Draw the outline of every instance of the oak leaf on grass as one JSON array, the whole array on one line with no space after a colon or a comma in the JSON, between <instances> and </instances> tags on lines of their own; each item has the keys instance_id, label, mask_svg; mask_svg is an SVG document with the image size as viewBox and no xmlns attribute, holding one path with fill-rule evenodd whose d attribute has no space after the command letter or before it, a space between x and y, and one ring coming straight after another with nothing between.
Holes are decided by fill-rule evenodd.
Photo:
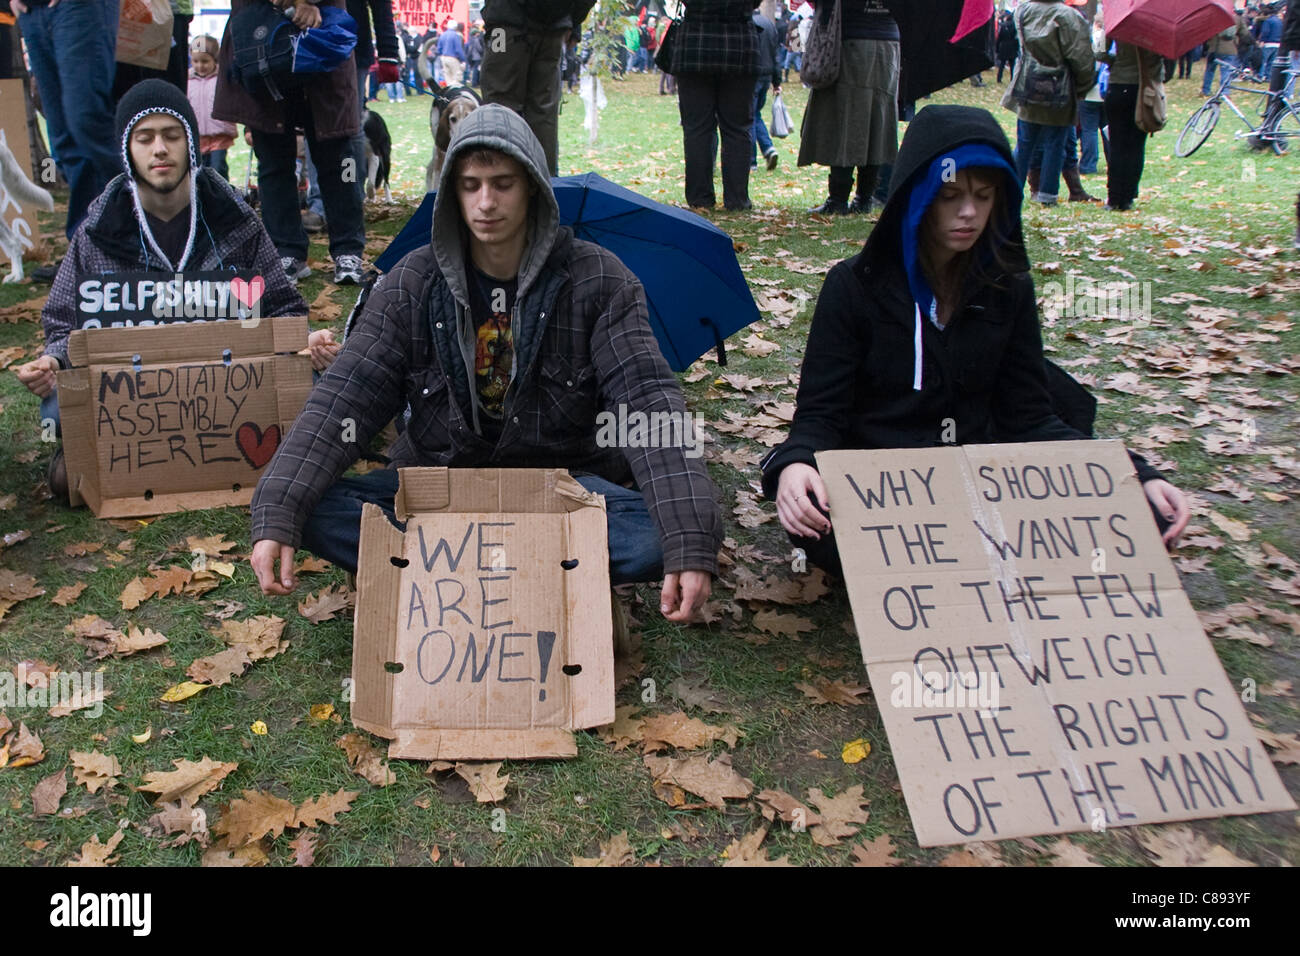
<instances>
[{"instance_id":1,"label":"oak leaf on grass","mask_svg":"<svg viewBox=\"0 0 1300 956\"><path fill-rule=\"evenodd\" d=\"M726 799L742 799L753 793L753 782L733 769L730 754L724 754L711 761L708 754L700 753L687 758L660 757L648 754L642 757L656 784L656 794L672 805L659 790L658 784L676 787L700 797L715 809L724 809Z\"/></svg>"},{"instance_id":2,"label":"oak leaf on grass","mask_svg":"<svg viewBox=\"0 0 1300 956\"><path fill-rule=\"evenodd\" d=\"M74 784L83 785L92 794L97 792L102 788L110 789L117 785L122 769L116 757L96 751L85 752L71 751L69 757L73 767Z\"/></svg>"},{"instance_id":3,"label":"oak leaf on grass","mask_svg":"<svg viewBox=\"0 0 1300 956\"><path fill-rule=\"evenodd\" d=\"M384 764L380 754L367 738L358 733L349 733L338 739L335 744L346 753L349 765L353 772L379 787L385 787L397 781L394 773Z\"/></svg>"},{"instance_id":4,"label":"oak leaf on grass","mask_svg":"<svg viewBox=\"0 0 1300 956\"><path fill-rule=\"evenodd\" d=\"M760 846L768 832L767 827L760 828L732 842L722 853L726 860L722 867L789 867L793 865L787 855L774 860L768 857L768 851Z\"/></svg>"},{"instance_id":5,"label":"oak leaf on grass","mask_svg":"<svg viewBox=\"0 0 1300 956\"><path fill-rule=\"evenodd\" d=\"M477 802L484 803L496 803L506 798L506 787L510 779L510 774L500 775L501 762L457 762L455 769L456 774L466 781Z\"/></svg>"},{"instance_id":6,"label":"oak leaf on grass","mask_svg":"<svg viewBox=\"0 0 1300 956\"><path fill-rule=\"evenodd\" d=\"M294 825L297 809L292 802L265 792L244 790L241 798L237 798L222 808L220 819L211 828L213 832L224 837L228 846L236 848L256 841L267 835L278 837L286 828Z\"/></svg>"},{"instance_id":7,"label":"oak leaf on grass","mask_svg":"<svg viewBox=\"0 0 1300 956\"><path fill-rule=\"evenodd\" d=\"M106 842L101 844L97 834L92 834L91 840L82 845L79 856L70 861L66 865L72 867L104 867L112 865L119 861L119 857L112 855L124 836L124 830L118 829Z\"/></svg>"},{"instance_id":8,"label":"oak leaf on grass","mask_svg":"<svg viewBox=\"0 0 1300 956\"><path fill-rule=\"evenodd\" d=\"M199 762L183 759L174 760L173 764L177 769L173 771L156 771L145 774L142 783L134 788L138 791L155 793L154 806L186 799L193 805L203 795L219 787L224 779L239 766L236 762L223 763L204 756Z\"/></svg>"},{"instance_id":9,"label":"oak leaf on grass","mask_svg":"<svg viewBox=\"0 0 1300 956\"><path fill-rule=\"evenodd\" d=\"M630 866L635 863L635 855L628 838L627 831L623 830L608 841L601 841L599 845L600 851L599 856L592 858L573 856L572 861L574 867L621 867Z\"/></svg>"},{"instance_id":10,"label":"oak leaf on grass","mask_svg":"<svg viewBox=\"0 0 1300 956\"><path fill-rule=\"evenodd\" d=\"M865 808L870 802L863 797L863 785L856 785L833 797L826 796L819 788L809 789L809 803L816 808L823 822L809 828L809 833L815 843L821 846L837 846L841 840L857 833L859 824L867 823L870 814Z\"/></svg>"},{"instance_id":11,"label":"oak leaf on grass","mask_svg":"<svg viewBox=\"0 0 1300 956\"><path fill-rule=\"evenodd\" d=\"M56 773L41 779L31 791L33 810L36 815L52 815L58 812L60 802L67 790L66 765Z\"/></svg>"}]
</instances>

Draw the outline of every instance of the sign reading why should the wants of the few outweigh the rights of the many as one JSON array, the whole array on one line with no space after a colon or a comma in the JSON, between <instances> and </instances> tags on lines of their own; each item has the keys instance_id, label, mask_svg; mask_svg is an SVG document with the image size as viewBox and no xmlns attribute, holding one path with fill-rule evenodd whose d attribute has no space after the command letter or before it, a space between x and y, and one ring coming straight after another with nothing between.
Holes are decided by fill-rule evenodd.
<instances>
[{"instance_id":1,"label":"sign reading why should the wants of the few outweigh the rights of the many","mask_svg":"<svg viewBox=\"0 0 1300 956\"><path fill-rule=\"evenodd\" d=\"M929 846L1294 808L1179 582L1131 465L1119 442L1082 441L881 451L837 451L818 454L863 654L919 842Z\"/></svg>"}]
</instances>

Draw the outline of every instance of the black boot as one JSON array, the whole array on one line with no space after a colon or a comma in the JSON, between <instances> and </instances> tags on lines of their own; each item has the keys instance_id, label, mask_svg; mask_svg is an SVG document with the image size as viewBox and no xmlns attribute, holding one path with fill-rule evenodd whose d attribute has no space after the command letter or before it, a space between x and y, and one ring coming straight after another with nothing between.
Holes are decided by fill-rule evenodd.
<instances>
[{"instance_id":1,"label":"black boot","mask_svg":"<svg viewBox=\"0 0 1300 956\"><path fill-rule=\"evenodd\" d=\"M818 215L849 215L849 205L843 200L838 200L832 197L828 197L821 205L812 208L807 211L811 214Z\"/></svg>"},{"instance_id":2,"label":"black boot","mask_svg":"<svg viewBox=\"0 0 1300 956\"><path fill-rule=\"evenodd\" d=\"M853 181L853 167L831 167L828 176L828 199L821 205L808 211L813 214L828 215L847 215L849 211L848 200L849 194Z\"/></svg>"}]
</instances>

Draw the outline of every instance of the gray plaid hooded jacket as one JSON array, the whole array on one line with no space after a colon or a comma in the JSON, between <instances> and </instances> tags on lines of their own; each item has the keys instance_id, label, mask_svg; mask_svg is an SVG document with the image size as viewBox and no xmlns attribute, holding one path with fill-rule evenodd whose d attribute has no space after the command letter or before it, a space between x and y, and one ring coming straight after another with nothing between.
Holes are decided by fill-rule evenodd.
<instances>
[{"instance_id":1,"label":"gray plaid hooded jacket","mask_svg":"<svg viewBox=\"0 0 1300 956\"><path fill-rule=\"evenodd\" d=\"M651 332L642 285L612 252L576 238L561 225L541 146L524 121L507 108L489 104L459 122L446 158L433 213L432 245L410 253L377 282L333 365L326 371L260 481L252 505L252 540L269 539L298 546L305 522L321 498L390 419L410 403L410 422L391 450L392 466L561 467L640 488L662 537L665 572L714 571L722 534L716 491L701 458L688 458L683 447L610 448L597 445L597 416L601 411L686 412L684 397ZM478 148L496 149L520 161L538 185L529 213L529 238L520 268L512 326L516 363L505 399L502 433L494 444L482 436L474 377L475 330L469 307L465 232L452 179L459 154ZM349 419L355 427L355 442L341 441Z\"/></svg>"}]
</instances>

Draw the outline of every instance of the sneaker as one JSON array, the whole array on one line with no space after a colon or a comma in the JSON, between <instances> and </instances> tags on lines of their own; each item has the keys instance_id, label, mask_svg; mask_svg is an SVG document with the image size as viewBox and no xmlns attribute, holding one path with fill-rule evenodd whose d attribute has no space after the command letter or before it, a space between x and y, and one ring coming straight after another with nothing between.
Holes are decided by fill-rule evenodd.
<instances>
[{"instance_id":1,"label":"sneaker","mask_svg":"<svg viewBox=\"0 0 1300 956\"><path fill-rule=\"evenodd\" d=\"M771 171L776 169L779 161L779 155L775 149L765 154L767 171Z\"/></svg>"},{"instance_id":2,"label":"sneaker","mask_svg":"<svg viewBox=\"0 0 1300 956\"><path fill-rule=\"evenodd\" d=\"M336 285L349 284L360 284L362 280L362 261L360 257L355 255L339 255L334 259L335 267L333 280Z\"/></svg>"},{"instance_id":3,"label":"sneaker","mask_svg":"<svg viewBox=\"0 0 1300 956\"><path fill-rule=\"evenodd\" d=\"M306 278L311 275L311 270L306 263L289 256L280 257L280 263L286 275L292 283L296 284L298 280Z\"/></svg>"},{"instance_id":4,"label":"sneaker","mask_svg":"<svg viewBox=\"0 0 1300 956\"><path fill-rule=\"evenodd\" d=\"M319 234L324 232L327 227L326 219L321 215L313 211L309 210L304 212L301 217L302 224L305 230L310 234Z\"/></svg>"}]
</instances>

